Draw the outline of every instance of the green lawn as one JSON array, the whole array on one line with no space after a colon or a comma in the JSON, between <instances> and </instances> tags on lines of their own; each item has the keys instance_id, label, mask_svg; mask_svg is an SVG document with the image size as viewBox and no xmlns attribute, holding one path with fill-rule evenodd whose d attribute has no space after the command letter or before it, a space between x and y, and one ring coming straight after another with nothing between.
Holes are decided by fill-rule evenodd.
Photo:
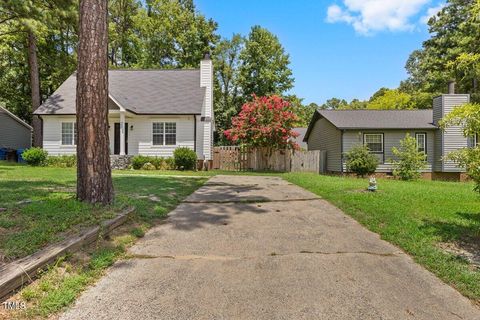
<instances>
[{"instance_id":1,"label":"green lawn","mask_svg":"<svg viewBox=\"0 0 480 320\"><path fill-rule=\"evenodd\" d=\"M419 180L412 182L378 179L379 191L375 193L364 192L368 184L368 179L349 178L297 173L289 173L282 176L287 180L311 191L331 202L374 232L380 234L382 238L398 246L410 254L418 262L468 297L480 302L480 270L457 256L443 251L438 245L442 243L463 242L475 245L480 249L480 196L472 191L474 184Z\"/></svg>"},{"instance_id":2,"label":"green lawn","mask_svg":"<svg viewBox=\"0 0 480 320\"><path fill-rule=\"evenodd\" d=\"M75 169L68 168L30 167L0 162L0 207L7 210L0 213L0 255L9 260L25 256L34 252L48 244L62 239L65 234L75 232L82 228L112 217L123 209L134 205L137 209L135 218L141 221L149 222L153 219L162 217L178 204L182 199L204 183L206 178L185 178L162 176L117 176L113 177L116 194L115 204L106 208L92 206L75 200L75 187L76 173Z\"/></svg>"}]
</instances>

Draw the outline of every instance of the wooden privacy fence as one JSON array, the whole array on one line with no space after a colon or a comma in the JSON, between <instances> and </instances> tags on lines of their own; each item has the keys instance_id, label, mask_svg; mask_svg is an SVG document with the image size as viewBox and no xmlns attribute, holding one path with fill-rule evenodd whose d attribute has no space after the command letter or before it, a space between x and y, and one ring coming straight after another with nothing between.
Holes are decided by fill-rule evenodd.
<instances>
[{"instance_id":1,"label":"wooden privacy fence","mask_svg":"<svg viewBox=\"0 0 480 320\"><path fill-rule=\"evenodd\" d=\"M318 150L312 151L273 150L263 149L253 149L236 146L222 146L214 148L213 161L213 169L233 171L268 171L291 172L306 172L325 173L326 169L326 152Z\"/></svg>"}]
</instances>

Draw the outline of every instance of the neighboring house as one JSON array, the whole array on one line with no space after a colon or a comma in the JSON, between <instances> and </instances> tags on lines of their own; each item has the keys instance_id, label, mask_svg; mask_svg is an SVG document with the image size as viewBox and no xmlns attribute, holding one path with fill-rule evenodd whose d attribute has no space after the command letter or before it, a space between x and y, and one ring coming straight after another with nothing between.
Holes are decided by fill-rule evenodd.
<instances>
[{"instance_id":1,"label":"neighboring house","mask_svg":"<svg viewBox=\"0 0 480 320\"><path fill-rule=\"evenodd\" d=\"M473 146L478 143L478 137L467 138L463 136L462 128L458 126L449 128L445 131L439 129L438 122L455 107L469 102L470 96L466 94L452 94L437 96L433 102L433 109L425 110L317 110L312 119L304 139L308 146L308 150L325 150L327 154L327 162L326 167L329 172L346 172L346 168L344 154L356 145L366 145L379 159L379 165L376 172L392 173L392 147L400 147L400 142L408 133L417 140L418 150L427 153L427 162L424 172L431 173L434 177L443 178L459 178L464 170L451 161L444 158L450 151Z\"/></svg>"},{"instance_id":2,"label":"neighboring house","mask_svg":"<svg viewBox=\"0 0 480 320\"><path fill-rule=\"evenodd\" d=\"M307 150L308 147L306 142L304 140L305 135L307 131L307 128L299 127L297 128L295 128L292 130L300 134L299 135L299 136L293 139L299 146L302 150Z\"/></svg>"},{"instance_id":3,"label":"neighboring house","mask_svg":"<svg viewBox=\"0 0 480 320\"><path fill-rule=\"evenodd\" d=\"M187 147L195 151L199 159L211 160L212 154L214 122L213 105L213 65L207 54L200 64L200 69L182 70L109 70L109 137L111 154L120 155L138 155L171 157L177 147ZM41 117L43 125L43 148L51 155L76 154L76 74L73 74L33 113Z\"/></svg>"},{"instance_id":4,"label":"neighboring house","mask_svg":"<svg viewBox=\"0 0 480 320\"><path fill-rule=\"evenodd\" d=\"M17 149L25 149L31 147L32 139L32 127L9 111L3 107L0 106L0 148Z\"/></svg>"}]
</instances>

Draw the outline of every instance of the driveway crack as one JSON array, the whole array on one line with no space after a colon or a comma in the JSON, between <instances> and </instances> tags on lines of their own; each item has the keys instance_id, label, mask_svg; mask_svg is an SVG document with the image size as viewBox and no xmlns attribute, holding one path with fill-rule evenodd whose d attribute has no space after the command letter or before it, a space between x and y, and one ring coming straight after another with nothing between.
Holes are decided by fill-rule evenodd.
<instances>
[{"instance_id":1,"label":"driveway crack","mask_svg":"<svg viewBox=\"0 0 480 320\"><path fill-rule=\"evenodd\" d=\"M160 259L183 260L197 260L220 261L246 260L265 257L265 255L251 256L235 256L213 255L197 255L193 254L183 255L159 255L137 254L131 254L127 256L127 259ZM385 257L395 257L400 255L404 255L405 253L400 251L396 252L391 252L383 253L368 251L339 251L333 252L313 251L301 250L303 251L288 253L281 253L273 252L266 255L267 257L282 256L289 256L301 254L330 255L371 255Z\"/></svg>"}]
</instances>

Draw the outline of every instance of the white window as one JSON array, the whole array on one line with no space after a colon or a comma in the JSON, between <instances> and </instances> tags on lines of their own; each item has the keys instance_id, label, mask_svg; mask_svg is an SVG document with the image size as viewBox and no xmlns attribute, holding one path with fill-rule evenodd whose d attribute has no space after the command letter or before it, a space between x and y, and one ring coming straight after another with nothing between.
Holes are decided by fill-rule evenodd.
<instances>
[{"instance_id":1,"label":"white window","mask_svg":"<svg viewBox=\"0 0 480 320\"><path fill-rule=\"evenodd\" d=\"M164 123L162 122L158 122L160 123L153 123L153 145L164 145L164 134L163 136L164 128Z\"/></svg>"},{"instance_id":2,"label":"white window","mask_svg":"<svg viewBox=\"0 0 480 320\"><path fill-rule=\"evenodd\" d=\"M383 133L371 133L367 134L364 134L364 145L368 147L371 153L383 153L384 151L384 146L383 141L384 143L384 137Z\"/></svg>"},{"instance_id":3,"label":"white window","mask_svg":"<svg viewBox=\"0 0 480 320\"><path fill-rule=\"evenodd\" d=\"M62 122L61 136L62 138L62 145L76 145L77 137L77 130L76 123L74 122Z\"/></svg>"},{"instance_id":4,"label":"white window","mask_svg":"<svg viewBox=\"0 0 480 320\"><path fill-rule=\"evenodd\" d=\"M417 133L415 134L417 145L417 150L420 152L426 153L426 133Z\"/></svg>"},{"instance_id":5,"label":"white window","mask_svg":"<svg viewBox=\"0 0 480 320\"><path fill-rule=\"evenodd\" d=\"M153 135L152 139L153 145L176 145L176 123L172 122L154 122L153 125L153 129L152 133Z\"/></svg>"}]
</instances>

